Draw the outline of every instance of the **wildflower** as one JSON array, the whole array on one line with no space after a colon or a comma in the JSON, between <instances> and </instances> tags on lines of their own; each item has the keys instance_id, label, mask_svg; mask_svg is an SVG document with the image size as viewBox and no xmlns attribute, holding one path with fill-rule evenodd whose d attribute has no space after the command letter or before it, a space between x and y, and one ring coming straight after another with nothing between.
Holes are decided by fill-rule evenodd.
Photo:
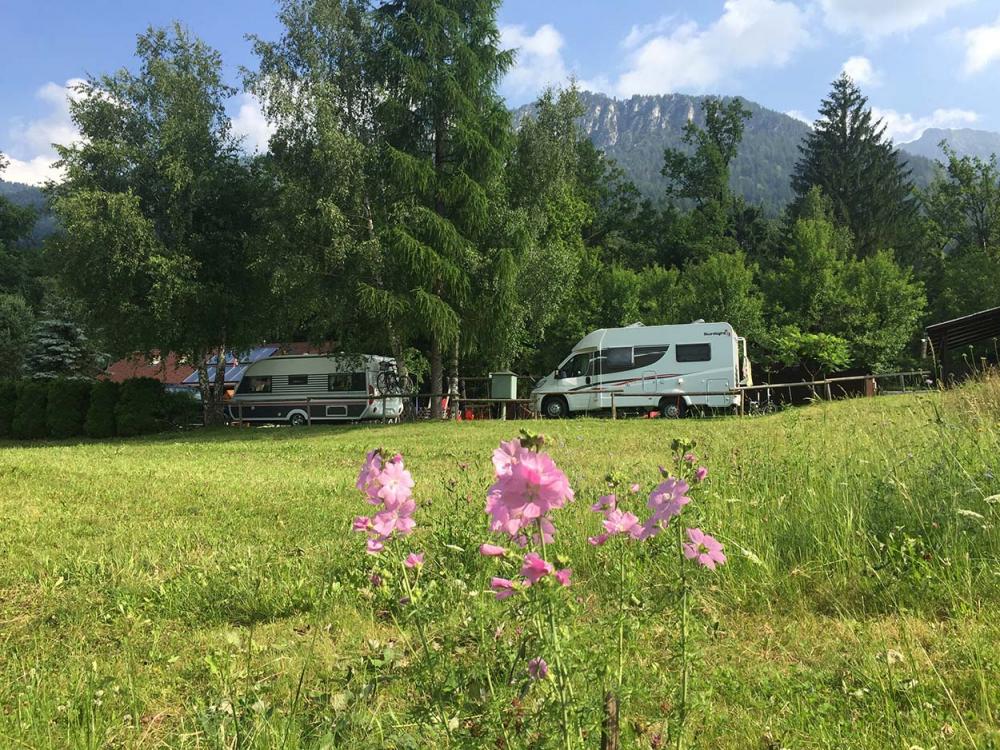
<instances>
[{"instance_id":1,"label":"wildflower","mask_svg":"<svg viewBox=\"0 0 1000 750\"><path fill-rule=\"evenodd\" d=\"M536 553L530 551L525 557L520 573L527 581L529 585L533 585L546 576L552 573L554 569L552 565L543 559Z\"/></svg>"},{"instance_id":2,"label":"wildflower","mask_svg":"<svg viewBox=\"0 0 1000 750\"><path fill-rule=\"evenodd\" d=\"M370 554L377 554L384 550L384 543L395 536L405 536L412 532L416 525L411 516L416 507L412 496L413 478L404 466L402 455L398 454L384 464L380 451L371 451L367 455L355 486L365 492L369 503L381 507L373 517L359 516L354 519L352 527L355 531L367 533L366 551Z\"/></svg>"},{"instance_id":3,"label":"wildflower","mask_svg":"<svg viewBox=\"0 0 1000 750\"><path fill-rule=\"evenodd\" d=\"M503 600L515 594L517 590L517 584L509 579L493 577L490 585L494 592L496 600Z\"/></svg>"},{"instance_id":4,"label":"wildflower","mask_svg":"<svg viewBox=\"0 0 1000 750\"><path fill-rule=\"evenodd\" d=\"M354 519L352 527L353 531L358 532L364 532L368 531L371 525L371 518L364 516L359 516Z\"/></svg>"},{"instance_id":5,"label":"wildflower","mask_svg":"<svg viewBox=\"0 0 1000 750\"><path fill-rule=\"evenodd\" d=\"M685 481L670 477L656 487L650 495L647 505L654 512L644 525L646 537L655 536L659 531L672 517L679 515L684 505L688 504L691 499L686 494L690 487Z\"/></svg>"},{"instance_id":6,"label":"wildflower","mask_svg":"<svg viewBox=\"0 0 1000 750\"><path fill-rule=\"evenodd\" d=\"M705 467L699 467L695 473L695 480L698 482L704 481L708 474L708 469Z\"/></svg>"},{"instance_id":7,"label":"wildflower","mask_svg":"<svg viewBox=\"0 0 1000 750\"><path fill-rule=\"evenodd\" d=\"M697 457L693 453L687 452L689 453L684 454L683 459L684 462L692 465L697 462Z\"/></svg>"},{"instance_id":8,"label":"wildflower","mask_svg":"<svg viewBox=\"0 0 1000 750\"><path fill-rule=\"evenodd\" d=\"M502 444L493 457L497 480L488 490L486 512L492 516L491 531L503 532L523 544L527 543L525 530L532 525L541 525L541 535L547 538L554 534L554 528L545 516L552 510L560 508L573 499L574 494L565 475L547 454L533 452L522 446L517 439Z\"/></svg>"},{"instance_id":9,"label":"wildflower","mask_svg":"<svg viewBox=\"0 0 1000 750\"><path fill-rule=\"evenodd\" d=\"M610 536L607 532L600 535L589 537L587 542L593 546L600 546L604 544Z\"/></svg>"},{"instance_id":10,"label":"wildflower","mask_svg":"<svg viewBox=\"0 0 1000 750\"><path fill-rule=\"evenodd\" d=\"M555 572L555 577L559 584L563 586L570 586L570 578L572 573L572 569L566 568L567 569L562 569Z\"/></svg>"},{"instance_id":11,"label":"wildflower","mask_svg":"<svg viewBox=\"0 0 1000 750\"><path fill-rule=\"evenodd\" d=\"M530 660L528 664L528 671L529 675L532 680L542 680L546 678L548 674L548 666L546 661L542 657L537 657Z\"/></svg>"},{"instance_id":12,"label":"wildflower","mask_svg":"<svg viewBox=\"0 0 1000 750\"><path fill-rule=\"evenodd\" d=\"M369 554L377 554L384 550L384 543L376 539L371 539L371 538L367 540L366 547L366 552Z\"/></svg>"},{"instance_id":13,"label":"wildflower","mask_svg":"<svg viewBox=\"0 0 1000 750\"><path fill-rule=\"evenodd\" d=\"M487 543L483 543L479 548L480 554L485 556L498 557L504 556L508 553L505 548Z\"/></svg>"},{"instance_id":14,"label":"wildflower","mask_svg":"<svg viewBox=\"0 0 1000 750\"><path fill-rule=\"evenodd\" d=\"M616 494L611 494L600 497L596 503L591 506L591 510L598 512L603 512L607 510L614 510L617 506Z\"/></svg>"},{"instance_id":15,"label":"wildflower","mask_svg":"<svg viewBox=\"0 0 1000 750\"><path fill-rule=\"evenodd\" d=\"M631 493L633 494L637 494L640 492L641 488L640 484L636 483L633 483L629 488Z\"/></svg>"},{"instance_id":16,"label":"wildflower","mask_svg":"<svg viewBox=\"0 0 1000 750\"><path fill-rule=\"evenodd\" d=\"M402 536L409 534L415 526L415 521L410 517L415 509L415 502L411 499L407 499L399 505L376 514L372 520L371 527L374 532L384 539L390 537L395 533Z\"/></svg>"},{"instance_id":17,"label":"wildflower","mask_svg":"<svg viewBox=\"0 0 1000 750\"><path fill-rule=\"evenodd\" d=\"M372 573L370 577L370 583L375 587L380 587L382 583L382 577L377 573Z\"/></svg>"},{"instance_id":18,"label":"wildflower","mask_svg":"<svg viewBox=\"0 0 1000 750\"><path fill-rule=\"evenodd\" d=\"M615 509L608 512L605 517L603 524L605 531L610 535L614 535L631 532L632 528L639 524L638 518L634 514Z\"/></svg>"},{"instance_id":19,"label":"wildflower","mask_svg":"<svg viewBox=\"0 0 1000 750\"><path fill-rule=\"evenodd\" d=\"M370 496L377 494L378 488L377 480L381 470L382 460L379 449L374 449L367 454L358 478L356 482L356 488L364 492Z\"/></svg>"},{"instance_id":20,"label":"wildflower","mask_svg":"<svg viewBox=\"0 0 1000 750\"><path fill-rule=\"evenodd\" d=\"M423 566L425 557L424 553L411 553L404 559L404 565L408 568L419 568Z\"/></svg>"},{"instance_id":21,"label":"wildflower","mask_svg":"<svg viewBox=\"0 0 1000 750\"><path fill-rule=\"evenodd\" d=\"M411 490L414 484L411 474L403 466L402 457L397 455L384 467L378 477L380 488L377 494L387 508L392 508L411 499Z\"/></svg>"},{"instance_id":22,"label":"wildflower","mask_svg":"<svg viewBox=\"0 0 1000 750\"><path fill-rule=\"evenodd\" d=\"M698 528L690 528L686 531L691 542L683 544L683 552L686 557L710 569L714 570L717 566L725 563L727 559L724 553L722 544L710 535L704 533Z\"/></svg>"}]
</instances>

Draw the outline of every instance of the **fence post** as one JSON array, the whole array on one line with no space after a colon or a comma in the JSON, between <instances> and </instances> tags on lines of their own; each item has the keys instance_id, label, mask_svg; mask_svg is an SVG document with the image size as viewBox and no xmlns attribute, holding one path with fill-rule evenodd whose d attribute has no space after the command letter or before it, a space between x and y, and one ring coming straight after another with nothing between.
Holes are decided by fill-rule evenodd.
<instances>
[{"instance_id":1,"label":"fence post","mask_svg":"<svg viewBox=\"0 0 1000 750\"><path fill-rule=\"evenodd\" d=\"M832 401L832 391L830 382L827 380L825 383L825 396L827 401Z\"/></svg>"}]
</instances>

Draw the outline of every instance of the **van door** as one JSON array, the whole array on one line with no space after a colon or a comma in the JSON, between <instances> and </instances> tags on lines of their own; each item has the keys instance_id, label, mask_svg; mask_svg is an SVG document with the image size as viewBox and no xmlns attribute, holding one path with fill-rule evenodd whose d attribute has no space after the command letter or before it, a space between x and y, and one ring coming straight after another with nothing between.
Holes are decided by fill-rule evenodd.
<instances>
[{"instance_id":1,"label":"van door","mask_svg":"<svg viewBox=\"0 0 1000 750\"><path fill-rule=\"evenodd\" d=\"M592 358L595 352L589 351L575 353L557 369L555 376L557 392L564 396L570 412L582 412L591 408L591 395L593 379L592 374Z\"/></svg>"}]
</instances>

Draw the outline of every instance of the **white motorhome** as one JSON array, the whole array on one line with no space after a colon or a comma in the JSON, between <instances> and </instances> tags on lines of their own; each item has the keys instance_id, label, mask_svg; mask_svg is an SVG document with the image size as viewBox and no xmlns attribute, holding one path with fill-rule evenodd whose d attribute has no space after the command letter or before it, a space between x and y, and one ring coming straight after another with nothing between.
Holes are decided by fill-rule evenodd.
<instances>
[{"instance_id":1,"label":"white motorhome","mask_svg":"<svg viewBox=\"0 0 1000 750\"><path fill-rule=\"evenodd\" d=\"M533 389L532 397L536 411L549 418L562 418L574 413L606 410L612 408L612 394L615 407L647 412L655 410L665 417L681 417L690 406L698 406L721 409L740 405L740 395L727 392L752 383L745 338L738 337L729 323L699 322L685 325L634 326L598 330L584 337L553 373L540 380Z\"/></svg>"},{"instance_id":2,"label":"white motorhome","mask_svg":"<svg viewBox=\"0 0 1000 750\"><path fill-rule=\"evenodd\" d=\"M267 423L286 422L294 426L312 423L398 418L403 413L403 402L397 391L387 384L395 383L395 362L392 358L372 355L341 355L307 355L270 357L253 363L247 368L234 395L227 404L227 415L234 421Z\"/></svg>"}]
</instances>

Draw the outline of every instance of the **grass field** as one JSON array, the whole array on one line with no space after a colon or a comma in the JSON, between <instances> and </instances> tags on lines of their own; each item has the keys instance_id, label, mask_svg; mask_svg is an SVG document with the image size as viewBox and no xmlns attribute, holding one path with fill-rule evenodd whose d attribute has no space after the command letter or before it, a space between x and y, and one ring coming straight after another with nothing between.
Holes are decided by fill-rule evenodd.
<instances>
[{"instance_id":1,"label":"grass field","mask_svg":"<svg viewBox=\"0 0 1000 750\"><path fill-rule=\"evenodd\" d=\"M586 544L601 520L588 507L605 490L608 473L651 485L674 437L691 437L711 473L696 500L701 524L724 541L730 562L715 573L696 570L690 629L693 657L687 748L999 748L1000 732L1000 383L988 380L957 391L817 405L760 418L438 424L202 432L131 441L0 445L0 747L312 747L345 748L505 747L546 747L557 742L547 686L524 680L516 609L487 592L497 561L480 557L475 548L489 537L483 507L493 447L525 425L549 434L548 452L570 478L578 500L561 513L555 551L573 566L571 614L561 630L585 747L598 748L603 690L611 667L616 571L612 550ZM654 748L670 743L677 682L676 617L660 558L638 552L628 574L639 594L625 602L625 692L622 696L623 747ZM405 545L428 552L419 603L434 661L433 671L423 668L408 607L368 581L375 561L348 527L366 505L353 484L366 449L401 450L416 481L418 531ZM431 704L443 705L449 733Z\"/></svg>"}]
</instances>

